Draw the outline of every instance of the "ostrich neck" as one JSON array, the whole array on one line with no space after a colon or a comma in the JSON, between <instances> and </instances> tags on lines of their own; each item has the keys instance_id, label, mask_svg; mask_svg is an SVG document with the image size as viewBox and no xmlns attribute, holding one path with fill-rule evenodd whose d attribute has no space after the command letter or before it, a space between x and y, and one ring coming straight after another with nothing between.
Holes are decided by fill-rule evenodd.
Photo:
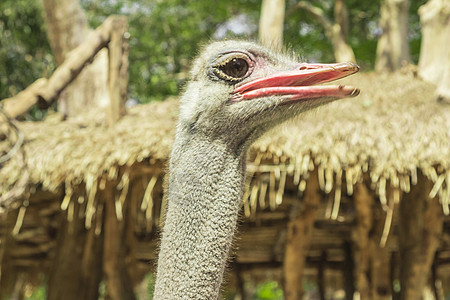
<instances>
[{"instance_id":1,"label":"ostrich neck","mask_svg":"<svg viewBox=\"0 0 450 300\"><path fill-rule=\"evenodd\" d=\"M216 140L211 141L207 137L195 136L180 138L181 134L178 134L172 151L168 189L168 205L165 224L163 230L158 265L154 299L218 299L224 270L237 221L238 213L242 196L245 167L245 152L237 153L231 149L223 142Z\"/></svg>"}]
</instances>

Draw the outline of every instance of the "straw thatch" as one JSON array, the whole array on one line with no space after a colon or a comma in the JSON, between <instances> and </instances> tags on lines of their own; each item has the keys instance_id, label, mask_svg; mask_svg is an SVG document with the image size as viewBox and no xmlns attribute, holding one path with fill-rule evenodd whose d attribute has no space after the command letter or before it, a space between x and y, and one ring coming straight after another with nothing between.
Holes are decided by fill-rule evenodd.
<instances>
[{"instance_id":1,"label":"straw thatch","mask_svg":"<svg viewBox=\"0 0 450 300\"><path fill-rule=\"evenodd\" d=\"M306 115L276 129L257 142L252 149L250 171L270 171L295 173L296 181L310 169L310 163L318 164L321 187L326 192L331 192L334 183L341 184L333 175L340 176L347 188L347 192L351 193L353 185L364 171L369 173L382 202L386 202L385 189L387 181L407 192L419 169L435 183L433 194L439 194L444 210L448 214L450 174L450 109L447 105L432 101L433 86L408 76L394 75L382 77L374 74L363 74L347 80L362 89L362 94L356 99L343 100ZM39 186L44 190L55 191L59 188L84 182L90 185L105 172L111 179L117 175L117 167L128 166L150 159L149 164L155 161L165 161L168 157L173 136L177 112L176 100L133 107L113 130L102 125L82 121L64 122L47 121L36 123L23 122L18 125L27 138L24 147L30 174L29 186ZM21 158L16 158L5 164L0 172L0 194L6 193L21 177ZM271 159L275 166L259 165L261 160Z\"/></svg>"},{"instance_id":2,"label":"straw thatch","mask_svg":"<svg viewBox=\"0 0 450 300\"><path fill-rule=\"evenodd\" d=\"M428 197L438 198L445 214L449 215L450 189L450 106L433 101L434 87L407 74L381 75L371 73L358 75L342 81L360 87L362 93L358 98L342 100L300 117L268 133L253 146L249 156L247 190L244 196L243 215L253 220L259 210L258 223L275 221L260 231L251 225L242 235L237 260L244 263L281 261L283 249L279 244L285 237L284 225L289 215L293 197L291 191L304 192L310 171L316 168L320 188L332 198L331 205L320 209L327 218L340 221L342 226L350 226L354 220L339 208L349 204L347 195L352 195L355 183L368 178L384 210L389 212L401 196L402 191L407 193L418 180L418 172L423 173L434 185ZM69 220L74 220L73 203L78 202L82 208L82 219L87 229L93 226L101 232L101 215L101 209L96 209L96 195L110 182L114 183L117 193L115 206L117 219L123 218L122 209L132 197L138 197L135 233L147 241L154 225L159 223L159 216L165 205L161 201L162 179L173 139L178 110L177 101L173 100L134 107L112 128L85 119L62 121L55 115L42 122L20 122L16 125L25 137L23 147L24 155L18 155L4 163L0 171L0 197L21 186L24 191L16 201L0 203L0 215L7 224L0 233L0 237L4 242L7 235L15 237L16 243L2 242L2 247L22 246L13 251L9 250L18 267L48 267L48 254L56 246L52 233L59 226L54 217L64 213ZM313 238L313 243L339 247L349 232L347 228L340 231L335 221L332 237L324 230ZM136 256L142 260L153 260L156 243L139 243ZM381 242L385 244L392 221L388 217ZM254 244L260 245L260 252L255 252ZM336 255L342 260L343 254L339 251ZM141 192L132 192L137 185ZM316 257L320 257L321 251L317 249ZM26 173L26 184L21 183ZM394 191L387 194L388 187Z\"/></svg>"}]
</instances>

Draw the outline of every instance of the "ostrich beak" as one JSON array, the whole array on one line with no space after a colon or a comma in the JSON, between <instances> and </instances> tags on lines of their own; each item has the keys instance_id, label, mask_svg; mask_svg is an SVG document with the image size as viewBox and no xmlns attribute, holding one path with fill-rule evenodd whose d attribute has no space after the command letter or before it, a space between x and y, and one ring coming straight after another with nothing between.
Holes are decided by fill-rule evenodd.
<instances>
[{"instance_id":1,"label":"ostrich beak","mask_svg":"<svg viewBox=\"0 0 450 300\"><path fill-rule=\"evenodd\" d=\"M295 70L277 73L251 81L239 86L234 90L232 100L233 102L271 96L281 96L287 102L326 97L335 98L353 97L359 95L359 89L349 86L338 85L316 86L319 84L343 78L359 71L359 67L355 63L346 62L348 63L324 64L313 64L303 63L297 66Z\"/></svg>"}]
</instances>

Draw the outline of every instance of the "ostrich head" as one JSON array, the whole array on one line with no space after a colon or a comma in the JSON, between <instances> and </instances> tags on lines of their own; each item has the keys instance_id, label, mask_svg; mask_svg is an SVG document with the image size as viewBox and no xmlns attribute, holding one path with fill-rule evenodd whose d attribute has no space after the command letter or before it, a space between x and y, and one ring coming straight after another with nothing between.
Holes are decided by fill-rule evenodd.
<instances>
[{"instance_id":1,"label":"ostrich head","mask_svg":"<svg viewBox=\"0 0 450 300\"><path fill-rule=\"evenodd\" d=\"M224 138L234 145L248 146L259 136L270 128L302 112L344 97L355 96L359 94L359 90L352 87L339 85L329 86L316 86L318 84L342 78L358 71L358 66L352 63L324 64L316 64L300 63L253 43L238 41L223 41L213 43L206 47L193 65L191 79L181 100L179 127L188 131L198 133L204 133L213 138Z\"/></svg>"},{"instance_id":2,"label":"ostrich head","mask_svg":"<svg viewBox=\"0 0 450 300\"><path fill-rule=\"evenodd\" d=\"M358 67L352 63L326 65L299 63L252 43L235 41L214 42L206 47L193 65L191 79L181 100L179 122L170 161L167 191L168 200L165 225L163 229L154 299L218 299L221 282L237 221L244 184L246 150L256 138L273 126L302 112L337 99L358 94L358 90L352 87L340 86L316 86L321 83L344 77L358 71Z\"/></svg>"}]
</instances>

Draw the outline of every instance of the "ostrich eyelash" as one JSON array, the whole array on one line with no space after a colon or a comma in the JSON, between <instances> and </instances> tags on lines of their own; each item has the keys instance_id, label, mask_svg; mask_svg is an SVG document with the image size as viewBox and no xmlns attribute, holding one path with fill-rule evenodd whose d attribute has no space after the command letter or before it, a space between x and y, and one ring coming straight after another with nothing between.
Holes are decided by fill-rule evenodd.
<instances>
[{"instance_id":1,"label":"ostrich eyelash","mask_svg":"<svg viewBox=\"0 0 450 300\"><path fill-rule=\"evenodd\" d=\"M249 61L249 60L248 56L242 53L234 53L231 55L226 56L223 60L222 60L215 65L214 68L219 68L224 66L231 61L236 58L241 58L247 60L245 61Z\"/></svg>"},{"instance_id":2,"label":"ostrich eyelash","mask_svg":"<svg viewBox=\"0 0 450 300\"><path fill-rule=\"evenodd\" d=\"M214 67L214 73L219 77L224 80L229 81L234 83L238 82L242 80L242 78L235 78L228 75L218 68Z\"/></svg>"}]
</instances>

